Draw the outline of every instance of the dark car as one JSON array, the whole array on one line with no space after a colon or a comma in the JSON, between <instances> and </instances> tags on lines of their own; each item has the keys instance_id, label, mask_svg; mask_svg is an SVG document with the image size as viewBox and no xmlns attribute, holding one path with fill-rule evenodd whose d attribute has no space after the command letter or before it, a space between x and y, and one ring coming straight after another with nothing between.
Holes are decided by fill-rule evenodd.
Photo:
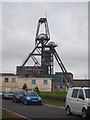
<instances>
[{"instance_id":1,"label":"dark car","mask_svg":"<svg viewBox=\"0 0 90 120\"><path fill-rule=\"evenodd\" d=\"M13 95L13 92L11 91L4 91L2 94L2 99L6 100L7 99L12 99Z\"/></svg>"},{"instance_id":2,"label":"dark car","mask_svg":"<svg viewBox=\"0 0 90 120\"><path fill-rule=\"evenodd\" d=\"M15 103L20 102L22 101L23 94L26 92L23 90L17 90L19 91L15 91L13 95L13 99L12 97L13 102L17 102Z\"/></svg>"},{"instance_id":3,"label":"dark car","mask_svg":"<svg viewBox=\"0 0 90 120\"><path fill-rule=\"evenodd\" d=\"M38 92L32 91L26 91L23 97L22 98L22 103L27 105L28 104L34 104L34 103L39 105L43 104L42 103L41 97L36 93Z\"/></svg>"}]
</instances>

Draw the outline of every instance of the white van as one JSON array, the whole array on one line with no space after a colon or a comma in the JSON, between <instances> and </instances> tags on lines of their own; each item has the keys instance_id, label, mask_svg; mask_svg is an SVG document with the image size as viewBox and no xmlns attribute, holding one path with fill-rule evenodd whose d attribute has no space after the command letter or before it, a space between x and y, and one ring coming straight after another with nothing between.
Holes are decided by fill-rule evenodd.
<instances>
[{"instance_id":1,"label":"white van","mask_svg":"<svg viewBox=\"0 0 90 120\"><path fill-rule=\"evenodd\" d=\"M71 87L73 88L69 88L67 93L66 102L66 111L67 115L71 115L69 114L73 113L82 115L82 118L85 119L89 117L90 111L90 87Z\"/></svg>"}]
</instances>

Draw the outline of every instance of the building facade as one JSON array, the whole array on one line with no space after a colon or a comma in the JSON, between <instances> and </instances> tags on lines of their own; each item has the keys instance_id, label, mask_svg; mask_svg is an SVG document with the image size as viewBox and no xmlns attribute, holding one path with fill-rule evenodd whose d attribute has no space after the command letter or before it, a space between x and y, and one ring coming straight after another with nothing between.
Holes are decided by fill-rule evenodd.
<instances>
[{"instance_id":1,"label":"building facade","mask_svg":"<svg viewBox=\"0 0 90 120\"><path fill-rule=\"evenodd\" d=\"M57 76L61 76L63 80L63 82L67 81L65 77L64 78L64 73L62 72L55 72L56 77ZM68 72L69 78L70 76L71 81L73 81L73 74L70 72Z\"/></svg>"},{"instance_id":2,"label":"building facade","mask_svg":"<svg viewBox=\"0 0 90 120\"><path fill-rule=\"evenodd\" d=\"M0 75L0 79L1 83L0 85L0 89L5 90L10 90L14 91L17 90L21 90L24 84L26 84L28 89L33 89L37 86L38 87L40 91L51 91L52 85L52 80L49 78L38 78L24 77L17 76L13 74L9 74L11 73L7 74L4 74Z\"/></svg>"},{"instance_id":3,"label":"building facade","mask_svg":"<svg viewBox=\"0 0 90 120\"><path fill-rule=\"evenodd\" d=\"M81 86L81 87L85 86L89 86L90 88L90 79L74 79L73 82L74 86Z\"/></svg>"},{"instance_id":4,"label":"building facade","mask_svg":"<svg viewBox=\"0 0 90 120\"><path fill-rule=\"evenodd\" d=\"M44 75L40 77L24 76L15 75L12 73L2 73L4 74L0 74L0 89L5 90L10 90L14 91L17 90L21 90L23 87L25 83L27 85L27 89L35 89L33 88L38 87L40 91L46 91L44 92L49 91L66 91L66 83L65 81L62 73L57 73L54 75L55 74L48 75ZM69 73L72 79L73 81L73 74Z\"/></svg>"}]
</instances>

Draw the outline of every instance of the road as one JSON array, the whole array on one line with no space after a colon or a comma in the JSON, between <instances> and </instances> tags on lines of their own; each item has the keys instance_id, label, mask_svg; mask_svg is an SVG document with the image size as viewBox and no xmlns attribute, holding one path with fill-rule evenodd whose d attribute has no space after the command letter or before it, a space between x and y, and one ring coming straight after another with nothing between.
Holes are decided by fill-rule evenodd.
<instances>
[{"instance_id":1,"label":"road","mask_svg":"<svg viewBox=\"0 0 90 120\"><path fill-rule=\"evenodd\" d=\"M44 118L48 119L51 118L52 120L52 118L56 120L56 118L60 119L61 120L62 117L63 120L66 119L71 120L75 119L76 120L76 119L80 120L81 118L81 116L71 115L73 116L67 116L64 108L53 107L45 105L44 104L40 106L38 105L24 105L20 103L13 103L12 100L3 100L2 103L2 107L14 112L24 116L28 118L28 120L30 119L31 120L36 118L40 119L41 117L41 120L43 120L43 118L46 119Z\"/></svg>"}]
</instances>

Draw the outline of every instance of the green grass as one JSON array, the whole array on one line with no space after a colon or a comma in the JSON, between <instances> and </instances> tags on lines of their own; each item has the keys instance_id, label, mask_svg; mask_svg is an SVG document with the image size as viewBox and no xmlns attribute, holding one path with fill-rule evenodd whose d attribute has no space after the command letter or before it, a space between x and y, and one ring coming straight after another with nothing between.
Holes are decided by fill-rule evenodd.
<instances>
[{"instance_id":1,"label":"green grass","mask_svg":"<svg viewBox=\"0 0 90 120\"><path fill-rule=\"evenodd\" d=\"M52 100L48 99L44 99L42 100L44 104L48 104L52 105L65 107L65 102L63 102Z\"/></svg>"},{"instance_id":2,"label":"green grass","mask_svg":"<svg viewBox=\"0 0 90 120\"><path fill-rule=\"evenodd\" d=\"M59 92L40 92L41 97L42 96L47 95L55 95L62 96L66 96L66 92L64 91L65 92L61 91Z\"/></svg>"},{"instance_id":3,"label":"green grass","mask_svg":"<svg viewBox=\"0 0 90 120\"><path fill-rule=\"evenodd\" d=\"M0 109L1 110L2 110L2 119L0 120L19 120L23 117L21 117L13 113L6 110L5 109Z\"/></svg>"},{"instance_id":4,"label":"green grass","mask_svg":"<svg viewBox=\"0 0 90 120\"><path fill-rule=\"evenodd\" d=\"M65 106L66 96L66 92L40 92L40 95L42 99L43 103L50 104L58 106Z\"/></svg>"}]
</instances>

